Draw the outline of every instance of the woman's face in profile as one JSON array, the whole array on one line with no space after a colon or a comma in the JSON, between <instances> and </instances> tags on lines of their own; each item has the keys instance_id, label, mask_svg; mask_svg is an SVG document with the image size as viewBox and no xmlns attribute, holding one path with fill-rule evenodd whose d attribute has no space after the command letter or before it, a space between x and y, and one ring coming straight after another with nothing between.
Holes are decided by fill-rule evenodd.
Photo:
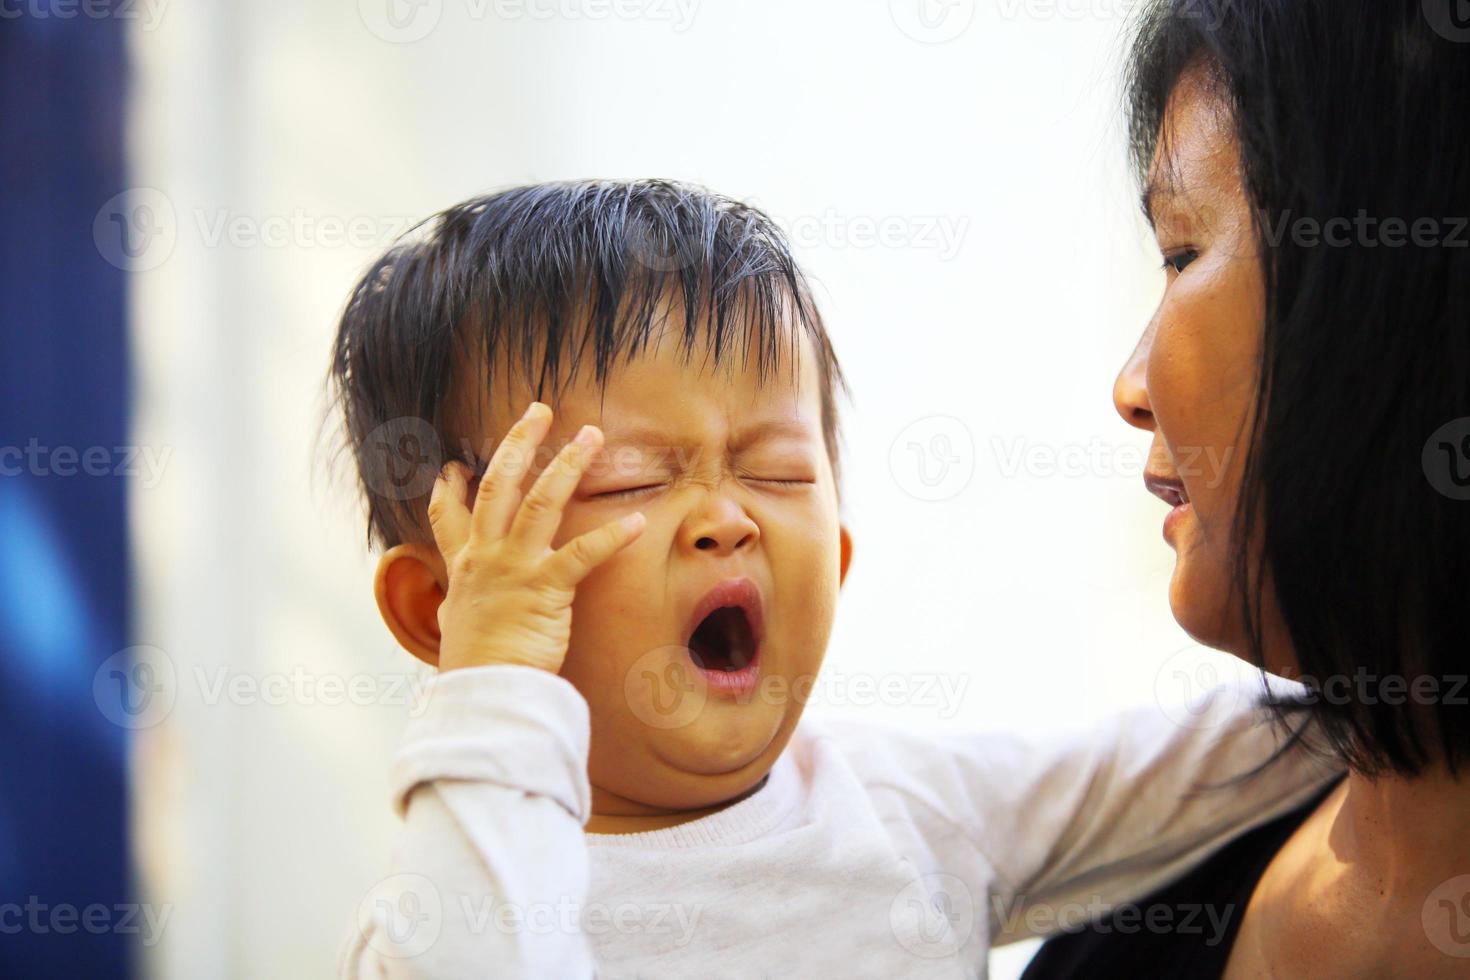
<instances>
[{"instance_id":1,"label":"woman's face in profile","mask_svg":"<svg viewBox=\"0 0 1470 980\"><path fill-rule=\"evenodd\" d=\"M1203 644L1244 655L1247 647L1232 587L1235 509L1254 405L1258 357L1264 320L1264 282L1231 119L1201 70L1186 71L1172 94L1144 198L1164 261L1166 284L1161 302L1115 384L1114 403L1127 422L1154 433L1147 478L1150 489L1172 506L1163 533L1177 555L1170 587L1170 607L1181 626ZM1269 640L1276 618L1270 604L1262 611L1269 652L1280 647Z\"/></svg>"}]
</instances>

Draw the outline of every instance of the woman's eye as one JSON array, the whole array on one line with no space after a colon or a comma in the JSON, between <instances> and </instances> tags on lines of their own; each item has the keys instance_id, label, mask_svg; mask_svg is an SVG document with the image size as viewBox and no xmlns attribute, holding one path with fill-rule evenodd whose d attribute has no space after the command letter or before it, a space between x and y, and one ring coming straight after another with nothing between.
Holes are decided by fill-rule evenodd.
<instances>
[{"instance_id":1,"label":"woman's eye","mask_svg":"<svg viewBox=\"0 0 1470 980\"><path fill-rule=\"evenodd\" d=\"M1184 250L1167 254L1164 259L1164 269L1173 271L1176 275L1180 273L1198 257L1198 253L1193 250Z\"/></svg>"}]
</instances>

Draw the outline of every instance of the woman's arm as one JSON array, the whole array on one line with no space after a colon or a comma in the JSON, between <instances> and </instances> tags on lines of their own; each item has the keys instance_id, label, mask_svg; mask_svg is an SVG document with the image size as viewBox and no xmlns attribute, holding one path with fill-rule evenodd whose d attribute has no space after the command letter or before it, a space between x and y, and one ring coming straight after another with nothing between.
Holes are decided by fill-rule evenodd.
<instances>
[{"instance_id":1,"label":"woman's arm","mask_svg":"<svg viewBox=\"0 0 1470 980\"><path fill-rule=\"evenodd\" d=\"M1020 736L1006 733L931 736L859 725L841 736L848 723L828 723L892 826L913 827L921 870L963 881L977 914L989 914L994 944L1055 931L1147 894L1188 869L1235 836L1293 808L1338 775L1341 769L1298 746L1250 780L1230 782L1265 762L1282 745L1282 735L1256 703L1261 691L1242 687L1221 687L1183 724L1153 704L1123 713L1092 729L1041 736Z\"/></svg>"}]
</instances>

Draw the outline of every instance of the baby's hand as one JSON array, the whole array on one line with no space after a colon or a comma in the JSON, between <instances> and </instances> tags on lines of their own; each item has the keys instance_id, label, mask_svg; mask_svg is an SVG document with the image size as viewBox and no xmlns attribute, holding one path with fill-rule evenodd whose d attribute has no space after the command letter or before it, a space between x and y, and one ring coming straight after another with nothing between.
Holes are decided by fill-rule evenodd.
<instances>
[{"instance_id":1,"label":"baby's hand","mask_svg":"<svg viewBox=\"0 0 1470 980\"><path fill-rule=\"evenodd\" d=\"M448 570L448 585L437 615L441 634L439 670L498 664L520 664L558 672L568 651L574 590L585 576L637 537L645 525L642 513L632 513L573 539L554 551L550 548L565 506L603 437L596 427L586 426L556 456L522 499L519 490L535 452L549 430L552 414L547 406L535 402L499 444L479 485L472 510L465 505L470 469L459 462L449 464L434 485L428 509L431 528Z\"/></svg>"}]
</instances>

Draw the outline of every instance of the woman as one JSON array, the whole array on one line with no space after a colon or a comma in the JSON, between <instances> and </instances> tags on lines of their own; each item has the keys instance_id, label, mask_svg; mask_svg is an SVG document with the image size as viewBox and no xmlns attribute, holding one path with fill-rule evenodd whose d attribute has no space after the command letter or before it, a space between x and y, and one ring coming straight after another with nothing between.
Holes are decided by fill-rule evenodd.
<instances>
[{"instance_id":1,"label":"woman","mask_svg":"<svg viewBox=\"0 0 1470 980\"><path fill-rule=\"evenodd\" d=\"M1116 928L1108 920L1044 946L1026 976L1351 977L1470 975L1470 687L1470 646L1464 626L1470 607L1470 185L1470 22L1450 0L1159 0L1145 14L1128 81L1132 147L1168 279L1161 304L1115 384L1114 401L1127 422L1154 433L1147 487L1172 505L1163 530L1177 557L1169 598L1176 618L1196 639L1303 682L1305 695L1275 708L1294 729L1317 723L1350 772L1341 783L1296 813L1238 839L1188 876L1140 905L1206 906L1230 924L1224 934ZM1200 463L1228 459L1220 473Z\"/></svg>"}]
</instances>

